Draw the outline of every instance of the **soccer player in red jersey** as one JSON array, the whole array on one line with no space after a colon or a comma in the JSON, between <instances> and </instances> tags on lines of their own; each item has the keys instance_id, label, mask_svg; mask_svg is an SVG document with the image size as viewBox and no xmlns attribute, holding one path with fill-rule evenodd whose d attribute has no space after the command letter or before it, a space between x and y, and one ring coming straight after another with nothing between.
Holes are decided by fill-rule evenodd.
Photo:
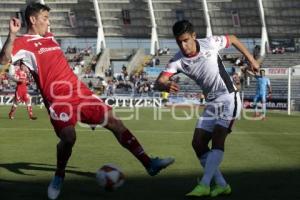
<instances>
[{"instance_id":1,"label":"soccer player in red jersey","mask_svg":"<svg viewBox=\"0 0 300 200\"><path fill-rule=\"evenodd\" d=\"M119 119L113 115L112 108L106 105L87 88L78 78L73 72L66 59L63 52L51 33L48 32L50 7L39 3L31 3L26 7L25 14L25 19L28 27L27 34L20 37L16 36L21 26L20 21L15 18L11 18L9 26L9 34L0 54L0 64L13 63L20 60L25 64L33 76L39 88L46 107L49 113L51 122L60 141L57 145L57 168L54 176L48 187L48 197L55 200L59 195L64 178L66 165L72 152L72 148L75 142L76 138L75 126L77 121L92 125L101 125L112 132L120 144L131 152L143 165L146 169L149 175L154 176L162 169L168 166L174 162L174 158L167 158L163 159L157 158L151 158L144 152L143 148L138 141Z\"/></svg>"},{"instance_id":2,"label":"soccer player in red jersey","mask_svg":"<svg viewBox=\"0 0 300 200\"><path fill-rule=\"evenodd\" d=\"M21 62L19 62L19 67L14 70L14 78L13 78L17 83L13 104L9 113L9 117L10 119L14 119L14 115L17 108L18 104L22 102L26 103L27 107L28 115L29 113L29 117L31 120L35 120L38 118L34 116L33 115L30 96L27 89L28 79L28 75L26 71L26 66Z\"/></svg>"}]
</instances>

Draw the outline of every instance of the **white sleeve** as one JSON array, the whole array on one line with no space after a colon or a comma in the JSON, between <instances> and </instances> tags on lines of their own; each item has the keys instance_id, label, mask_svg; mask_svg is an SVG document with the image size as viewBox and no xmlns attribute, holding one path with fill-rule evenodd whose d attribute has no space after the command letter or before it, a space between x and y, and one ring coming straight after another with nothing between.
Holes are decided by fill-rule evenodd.
<instances>
[{"instance_id":1,"label":"white sleeve","mask_svg":"<svg viewBox=\"0 0 300 200\"><path fill-rule=\"evenodd\" d=\"M229 40L227 35L225 36L213 36L208 38L209 42L213 49L216 49L218 51L222 49L230 47L229 46Z\"/></svg>"},{"instance_id":2,"label":"white sleeve","mask_svg":"<svg viewBox=\"0 0 300 200\"><path fill-rule=\"evenodd\" d=\"M16 72L16 68L12 63L9 68L9 73L8 74L9 76L12 80L17 82L18 81L18 77L15 72Z\"/></svg>"},{"instance_id":3,"label":"white sleeve","mask_svg":"<svg viewBox=\"0 0 300 200\"><path fill-rule=\"evenodd\" d=\"M181 59L181 53L179 52L176 54L175 54L166 66L164 70L162 72L166 75L171 76L175 74L180 72L181 70L180 71L181 65L180 67Z\"/></svg>"},{"instance_id":4,"label":"white sleeve","mask_svg":"<svg viewBox=\"0 0 300 200\"><path fill-rule=\"evenodd\" d=\"M163 71L165 73L172 75L178 73L178 68L176 63L175 62L171 62L169 63L168 63Z\"/></svg>"},{"instance_id":5,"label":"white sleeve","mask_svg":"<svg viewBox=\"0 0 300 200\"><path fill-rule=\"evenodd\" d=\"M8 73L10 77L13 77L15 74L15 67L12 63L9 68L9 73Z\"/></svg>"}]
</instances>

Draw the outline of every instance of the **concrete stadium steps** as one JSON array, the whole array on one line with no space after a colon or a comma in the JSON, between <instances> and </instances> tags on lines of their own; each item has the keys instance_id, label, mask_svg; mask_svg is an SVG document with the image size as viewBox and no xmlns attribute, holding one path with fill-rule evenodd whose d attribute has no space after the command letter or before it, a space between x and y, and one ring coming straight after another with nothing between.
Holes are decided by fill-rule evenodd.
<instances>
[{"instance_id":1,"label":"concrete stadium steps","mask_svg":"<svg viewBox=\"0 0 300 200\"><path fill-rule=\"evenodd\" d=\"M263 66L266 67L291 67L300 64L300 53L285 53L281 54L267 54L263 62Z\"/></svg>"}]
</instances>

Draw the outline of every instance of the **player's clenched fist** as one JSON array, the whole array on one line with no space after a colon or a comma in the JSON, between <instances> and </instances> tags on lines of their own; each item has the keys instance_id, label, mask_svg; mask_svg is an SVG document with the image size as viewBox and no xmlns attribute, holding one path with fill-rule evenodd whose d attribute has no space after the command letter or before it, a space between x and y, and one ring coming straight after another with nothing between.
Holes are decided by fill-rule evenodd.
<instances>
[{"instance_id":1,"label":"player's clenched fist","mask_svg":"<svg viewBox=\"0 0 300 200\"><path fill-rule=\"evenodd\" d=\"M260 65L261 64L260 61L254 60L254 59L249 62L249 66L252 72L253 70L254 73L259 71Z\"/></svg>"},{"instance_id":2,"label":"player's clenched fist","mask_svg":"<svg viewBox=\"0 0 300 200\"><path fill-rule=\"evenodd\" d=\"M12 33L16 33L20 30L21 26L21 21L19 19L15 18L11 18L9 25L9 31Z\"/></svg>"},{"instance_id":3,"label":"player's clenched fist","mask_svg":"<svg viewBox=\"0 0 300 200\"><path fill-rule=\"evenodd\" d=\"M172 81L168 83L167 88L169 93L177 93L179 90L179 85L176 83Z\"/></svg>"}]
</instances>

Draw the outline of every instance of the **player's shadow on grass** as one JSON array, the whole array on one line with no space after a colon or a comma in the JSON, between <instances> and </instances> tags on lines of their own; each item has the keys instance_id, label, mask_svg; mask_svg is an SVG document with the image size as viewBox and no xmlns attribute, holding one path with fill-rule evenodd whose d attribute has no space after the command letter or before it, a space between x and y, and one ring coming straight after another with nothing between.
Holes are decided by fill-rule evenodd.
<instances>
[{"instance_id":1,"label":"player's shadow on grass","mask_svg":"<svg viewBox=\"0 0 300 200\"><path fill-rule=\"evenodd\" d=\"M191 190L192 190L196 183L196 178L199 174L182 175L182 171L179 176L173 175L167 176L163 173L155 177L150 177L146 175L141 177L127 177L125 185L118 190L113 192L107 192L101 191L94 178L88 176L76 177L72 177L68 176L65 181L61 195L59 199L72 200L125 200L188 200L184 195ZM263 171L247 171L226 173L228 182L232 185L233 192L230 196L214 198L220 200L281 200L285 199L290 200L300 200L300 195L299 191L300 185L300 167L299 169L277 170L271 169ZM1 199L18 200L16 199L29 200L39 200L47 198L46 193L48 184L50 180L40 179L37 178L30 181L27 177L26 181L4 180L0 180ZM211 198L193 198L196 199L212 199Z\"/></svg>"},{"instance_id":2,"label":"player's shadow on grass","mask_svg":"<svg viewBox=\"0 0 300 200\"><path fill-rule=\"evenodd\" d=\"M54 165L39 163L38 163L19 162L15 163L6 163L0 164L0 169L3 168L13 173L21 175L34 176L34 174L25 173L24 170L44 171L53 172L55 171L56 166ZM94 177L94 173L88 172L84 172L76 170L74 169L77 167L68 166L66 173L75 174L80 176L93 177Z\"/></svg>"}]
</instances>

